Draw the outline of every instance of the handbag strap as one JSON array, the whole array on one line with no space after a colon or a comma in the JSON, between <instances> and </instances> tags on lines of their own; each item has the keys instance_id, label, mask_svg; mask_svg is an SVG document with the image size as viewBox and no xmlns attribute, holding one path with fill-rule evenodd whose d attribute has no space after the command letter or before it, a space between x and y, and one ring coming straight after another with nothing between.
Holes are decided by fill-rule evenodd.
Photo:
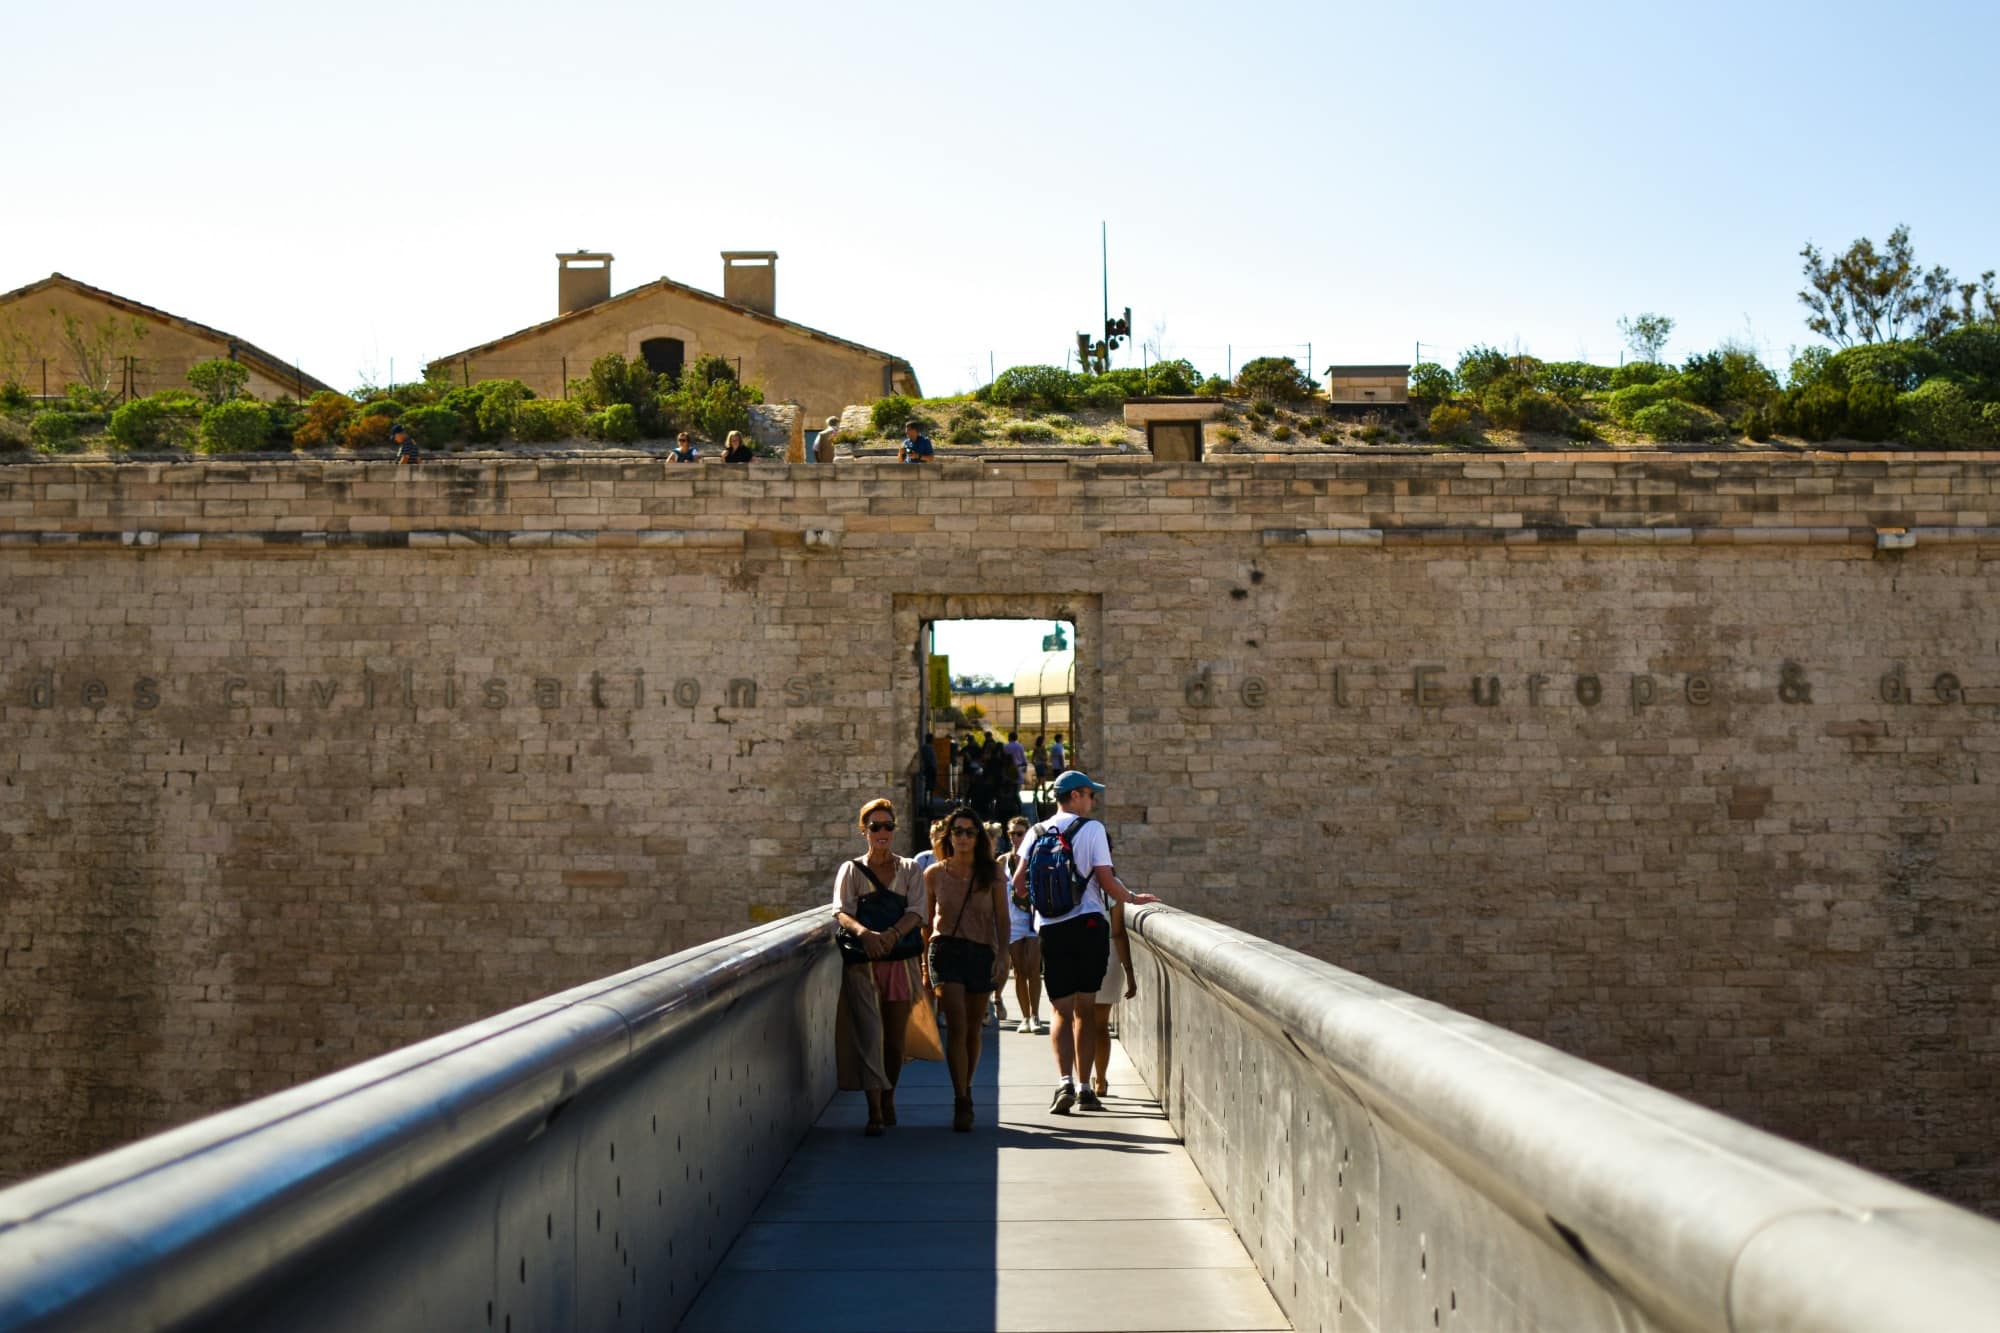
<instances>
[{"instance_id":1,"label":"handbag strap","mask_svg":"<svg viewBox=\"0 0 2000 1333\"><path fill-rule=\"evenodd\" d=\"M877 891L903 900L907 912L907 896L898 894L883 884L880 880L866 863L865 858L855 858L852 863L869 881ZM900 913L897 920L901 919Z\"/></svg>"}]
</instances>

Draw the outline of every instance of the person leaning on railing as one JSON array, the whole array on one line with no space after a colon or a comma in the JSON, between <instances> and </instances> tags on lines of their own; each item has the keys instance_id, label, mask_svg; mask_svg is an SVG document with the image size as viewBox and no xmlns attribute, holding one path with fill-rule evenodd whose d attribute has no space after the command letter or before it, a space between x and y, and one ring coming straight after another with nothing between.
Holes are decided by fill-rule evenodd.
<instances>
[{"instance_id":1,"label":"person leaning on railing","mask_svg":"<svg viewBox=\"0 0 2000 1333\"><path fill-rule=\"evenodd\" d=\"M896 1121L894 1094L904 1060L904 1043L913 1001L917 999L923 922L929 917L929 898L917 863L896 855L892 850L896 821L893 802L878 798L862 806L858 822L868 845L864 856L842 862L835 876L833 905L843 964L836 1038L842 1048L843 1087L850 1086L844 1072L851 1066L869 1107L864 1133L876 1137Z\"/></svg>"}]
</instances>

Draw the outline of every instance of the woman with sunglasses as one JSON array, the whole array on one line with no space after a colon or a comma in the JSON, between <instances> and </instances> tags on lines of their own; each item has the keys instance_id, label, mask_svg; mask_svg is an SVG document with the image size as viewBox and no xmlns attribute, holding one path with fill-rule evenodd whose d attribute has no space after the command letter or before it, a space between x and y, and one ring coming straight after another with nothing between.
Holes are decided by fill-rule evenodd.
<instances>
[{"instance_id":1,"label":"woman with sunglasses","mask_svg":"<svg viewBox=\"0 0 2000 1333\"><path fill-rule=\"evenodd\" d=\"M930 912L925 880L915 863L892 852L896 821L893 803L879 798L862 806L858 823L868 842L865 856L843 862L835 878L833 909L836 921L844 936L840 1034L848 1040L869 1110L864 1132L873 1138L896 1123L894 1093L903 1066L904 1042L913 1000L922 926Z\"/></svg>"},{"instance_id":2,"label":"woman with sunglasses","mask_svg":"<svg viewBox=\"0 0 2000 1333\"><path fill-rule=\"evenodd\" d=\"M926 958L925 981L938 995L948 1029L944 1050L955 1093L953 1131L968 1132L973 1124L972 1082L978 1065L987 998L1006 981L1009 921L1002 878L984 824L969 804L953 808L936 845L937 862L923 873L930 908L930 944Z\"/></svg>"}]
</instances>

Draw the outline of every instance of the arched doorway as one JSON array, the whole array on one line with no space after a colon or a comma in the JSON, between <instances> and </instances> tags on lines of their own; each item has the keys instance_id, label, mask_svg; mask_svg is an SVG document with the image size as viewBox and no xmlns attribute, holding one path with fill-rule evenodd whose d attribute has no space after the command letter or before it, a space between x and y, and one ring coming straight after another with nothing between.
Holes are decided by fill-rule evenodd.
<instances>
[{"instance_id":1,"label":"arched doorway","mask_svg":"<svg viewBox=\"0 0 2000 1333\"><path fill-rule=\"evenodd\" d=\"M666 374L678 379L685 364L685 345L682 339L664 337L646 338L640 345L640 354L648 368L657 374Z\"/></svg>"}]
</instances>

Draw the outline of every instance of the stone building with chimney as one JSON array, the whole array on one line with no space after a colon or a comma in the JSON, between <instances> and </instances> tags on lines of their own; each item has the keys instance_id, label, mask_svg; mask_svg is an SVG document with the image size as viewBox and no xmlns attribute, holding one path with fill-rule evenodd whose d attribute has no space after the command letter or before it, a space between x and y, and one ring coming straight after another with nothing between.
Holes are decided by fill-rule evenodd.
<instances>
[{"instance_id":1,"label":"stone building with chimney","mask_svg":"<svg viewBox=\"0 0 2000 1333\"><path fill-rule=\"evenodd\" d=\"M558 316L433 362L426 369L468 383L497 378L519 379L541 396L561 395L567 382L585 376L595 358L614 352L674 375L700 355L720 355L738 367L741 379L759 384L770 402L798 402L809 422L892 393L921 396L915 373L906 360L775 315L776 251L723 251L723 295L716 295L664 277L612 296L610 253L581 251L558 255Z\"/></svg>"}]
</instances>

